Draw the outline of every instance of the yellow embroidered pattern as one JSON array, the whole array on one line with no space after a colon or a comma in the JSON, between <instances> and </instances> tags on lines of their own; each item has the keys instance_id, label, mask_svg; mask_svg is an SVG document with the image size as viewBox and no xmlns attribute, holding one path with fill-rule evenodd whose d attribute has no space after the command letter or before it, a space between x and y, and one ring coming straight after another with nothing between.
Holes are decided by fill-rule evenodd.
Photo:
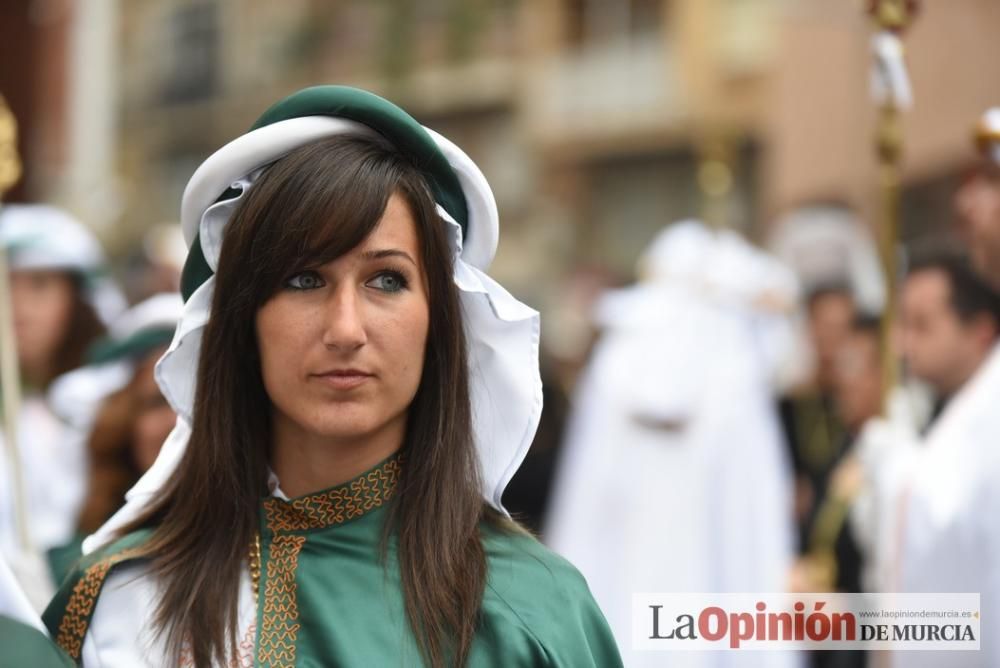
<instances>
[{"instance_id":1,"label":"yellow embroidered pattern","mask_svg":"<svg viewBox=\"0 0 1000 668\"><path fill-rule=\"evenodd\" d=\"M295 577L299 554L306 537L283 535L275 537L271 545L271 550L266 569L266 581L258 657L261 668L294 667L295 661L297 632L299 628Z\"/></svg>"},{"instance_id":2,"label":"yellow embroidered pattern","mask_svg":"<svg viewBox=\"0 0 1000 668\"><path fill-rule=\"evenodd\" d=\"M267 526L273 534L265 570L266 580L263 596L263 606L258 647L258 662L261 668L286 668L295 666L297 635L299 631L296 576L299 556L307 536L292 533L315 529L321 529L356 518L386 503L395 493L400 471L401 460L398 456L390 459L372 471L348 483L330 490L288 501L272 497L263 502Z\"/></svg>"},{"instance_id":3,"label":"yellow embroidered pattern","mask_svg":"<svg viewBox=\"0 0 1000 668\"><path fill-rule=\"evenodd\" d=\"M276 498L269 498L264 503L269 530L275 533L321 529L353 519L384 504L394 493L400 471L400 457L394 457L370 472L348 483L330 490L298 498L289 502Z\"/></svg>"},{"instance_id":4,"label":"yellow embroidered pattern","mask_svg":"<svg viewBox=\"0 0 1000 668\"><path fill-rule=\"evenodd\" d=\"M83 575L75 585L71 594L64 614L59 626L56 641L74 660L78 660L82 651L82 647L96 601L107 575L113 566L140 554L140 549L129 549L102 559L87 568Z\"/></svg>"}]
</instances>

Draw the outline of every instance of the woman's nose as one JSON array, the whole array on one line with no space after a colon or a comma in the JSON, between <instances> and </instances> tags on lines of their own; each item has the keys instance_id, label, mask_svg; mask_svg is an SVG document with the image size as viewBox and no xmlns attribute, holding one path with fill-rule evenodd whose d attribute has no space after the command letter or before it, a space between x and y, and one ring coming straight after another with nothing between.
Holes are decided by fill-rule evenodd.
<instances>
[{"instance_id":1,"label":"woman's nose","mask_svg":"<svg viewBox=\"0 0 1000 668\"><path fill-rule=\"evenodd\" d=\"M323 343L329 348L343 350L354 350L364 345L367 341L363 307L360 297L354 287L348 284L344 284L335 288L326 304L326 324L323 337Z\"/></svg>"}]
</instances>

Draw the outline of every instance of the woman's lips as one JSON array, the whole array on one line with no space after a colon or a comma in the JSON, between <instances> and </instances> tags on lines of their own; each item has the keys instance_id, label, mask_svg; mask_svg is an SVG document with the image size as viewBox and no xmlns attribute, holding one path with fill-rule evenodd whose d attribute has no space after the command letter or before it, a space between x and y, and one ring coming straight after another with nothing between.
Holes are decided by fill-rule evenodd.
<instances>
[{"instance_id":1,"label":"woman's lips","mask_svg":"<svg viewBox=\"0 0 1000 668\"><path fill-rule=\"evenodd\" d=\"M339 371L316 374L314 377L318 379L329 387L340 390L348 390L356 388L372 378L372 374L367 373L355 370L348 370L346 371Z\"/></svg>"}]
</instances>

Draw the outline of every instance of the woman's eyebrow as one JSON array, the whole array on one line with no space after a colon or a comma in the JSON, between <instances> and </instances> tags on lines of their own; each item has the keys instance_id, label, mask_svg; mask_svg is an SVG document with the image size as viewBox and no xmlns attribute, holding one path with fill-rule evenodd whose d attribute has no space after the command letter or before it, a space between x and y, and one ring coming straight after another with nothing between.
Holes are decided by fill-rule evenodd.
<instances>
[{"instance_id":1,"label":"woman's eyebrow","mask_svg":"<svg viewBox=\"0 0 1000 668\"><path fill-rule=\"evenodd\" d=\"M383 259L389 257L400 257L408 261L415 266L417 266L417 264L413 258L407 253L400 249L381 249L379 250L371 250L365 251L360 254L360 257L365 260L374 260Z\"/></svg>"}]
</instances>

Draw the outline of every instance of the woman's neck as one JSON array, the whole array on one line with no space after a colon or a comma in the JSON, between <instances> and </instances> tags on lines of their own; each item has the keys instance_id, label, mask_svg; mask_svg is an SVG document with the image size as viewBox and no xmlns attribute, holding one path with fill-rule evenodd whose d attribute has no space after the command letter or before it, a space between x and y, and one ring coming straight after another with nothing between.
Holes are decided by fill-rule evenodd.
<instances>
[{"instance_id":1,"label":"woman's neck","mask_svg":"<svg viewBox=\"0 0 1000 668\"><path fill-rule=\"evenodd\" d=\"M350 439L336 439L309 432L283 415L275 415L273 421L273 435L270 465L278 478L282 492L291 498L309 494L350 481L392 455L401 447L405 429L405 415L376 432Z\"/></svg>"}]
</instances>

